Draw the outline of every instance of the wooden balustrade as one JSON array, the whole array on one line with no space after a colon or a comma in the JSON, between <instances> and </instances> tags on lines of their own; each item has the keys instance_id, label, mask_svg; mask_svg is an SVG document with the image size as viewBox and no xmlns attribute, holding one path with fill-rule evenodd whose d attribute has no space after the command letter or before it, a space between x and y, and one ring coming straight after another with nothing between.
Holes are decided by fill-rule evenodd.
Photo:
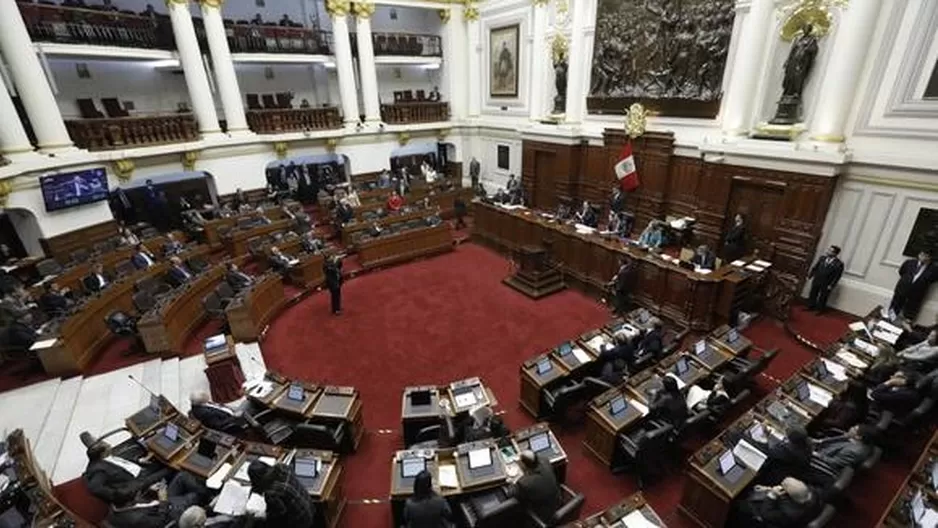
<instances>
[{"instance_id":1,"label":"wooden balustrade","mask_svg":"<svg viewBox=\"0 0 938 528\"><path fill-rule=\"evenodd\" d=\"M382 120L388 124L406 124L436 122L449 121L449 105L445 102L409 102L407 103L381 104L381 110Z\"/></svg>"},{"instance_id":2,"label":"wooden balustrade","mask_svg":"<svg viewBox=\"0 0 938 528\"><path fill-rule=\"evenodd\" d=\"M54 5L19 2L18 5L32 40L38 41L147 48L175 49L170 19L164 15L139 15L132 12L87 8L77 8Z\"/></svg>"},{"instance_id":3,"label":"wooden balustrade","mask_svg":"<svg viewBox=\"0 0 938 528\"><path fill-rule=\"evenodd\" d=\"M329 43L331 35L327 32L304 28L240 24L233 24L226 27L229 45L232 52L253 53L293 53L331 55Z\"/></svg>"},{"instance_id":4,"label":"wooden balustrade","mask_svg":"<svg viewBox=\"0 0 938 528\"><path fill-rule=\"evenodd\" d=\"M441 37L434 35L390 33L376 33L372 35L375 56L376 55L415 56L442 57Z\"/></svg>"},{"instance_id":5,"label":"wooden balustrade","mask_svg":"<svg viewBox=\"0 0 938 528\"><path fill-rule=\"evenodd\" d=\"M342 121L337 107L326 107L324 108L271 109L257 110L248 110L246 114L249 126L255 133L270 134L341 128Z\"/></svg>"},{"instance_id":6,"label":"wooden balustrade","mask_svg":"<svg viewBox=\"0 0 938 528\"><path fill-rule=\"evenodd\" d=\"M67 120L66 124L70 135L76 146L90 150L105 150L148 146L195 141L199 139L196 121L192 114L175 114L171 115L113 118L83 119Z\"/></svg>"}]
</instances>

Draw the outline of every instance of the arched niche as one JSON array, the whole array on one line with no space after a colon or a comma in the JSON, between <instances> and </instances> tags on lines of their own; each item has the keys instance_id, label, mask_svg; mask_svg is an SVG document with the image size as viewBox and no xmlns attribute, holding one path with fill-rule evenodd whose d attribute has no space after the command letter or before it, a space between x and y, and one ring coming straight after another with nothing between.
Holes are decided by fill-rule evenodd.
<instances>
[{"instance_id":1,"label":"arched niche","mask_svg":"<svg viewBox=\"0 0 938 528\"><path fill-rule=\"evenodd\" d=\"M8 245L13 251L15 255L21 257L29 255L40 255L44 253L40 243L42 232L36 215L29 209L13 207L11 208L4 208L0 214L0 243Z\"/></svg>"}]
</instances>

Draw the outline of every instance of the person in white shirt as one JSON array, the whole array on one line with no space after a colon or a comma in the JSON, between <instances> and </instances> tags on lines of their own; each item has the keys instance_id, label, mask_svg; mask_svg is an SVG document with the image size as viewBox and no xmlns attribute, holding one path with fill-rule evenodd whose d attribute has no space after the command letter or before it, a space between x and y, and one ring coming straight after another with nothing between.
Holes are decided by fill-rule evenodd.
<instances>
[{"instance_id":1,"label":"person in white shirt","mask_svg":"<svg viewBox=\"0 0 938 528\"><path fill-rule=\"evenodd\" d=\"M938 330L932 330L924 341L906 348L898 353L900 360L915 362L934 362L938 357Z\"/></svg>"},{"instance_id":2,"label":"person in white shirt","mask_svg":"<svg viewBox=\"0 0 938 528\"><path fill-rule=\"evenodd\" d=\"M103 266L100 262L96 262L93 266L91 273L85 277L84 277L82 282L85 289L89 292L97 293L103 290L110 282L110 277L105 272Z\"/></svg>"},{"instance_id":3,"label":"person in white shirt","mask_svg":"<svg viewBox=\"0 0 938 528\"><path fill-rule=\"evenodd\" d=\"M119 504L131 500L140 492L172 474L171 470L162 466L146 465L114 455L112 448L106 441L96 441L90 433L85 432L80 435L81 440L87 447L88 466L82 476L90 493L109 504Z\"/></svg>"}]
</instances>

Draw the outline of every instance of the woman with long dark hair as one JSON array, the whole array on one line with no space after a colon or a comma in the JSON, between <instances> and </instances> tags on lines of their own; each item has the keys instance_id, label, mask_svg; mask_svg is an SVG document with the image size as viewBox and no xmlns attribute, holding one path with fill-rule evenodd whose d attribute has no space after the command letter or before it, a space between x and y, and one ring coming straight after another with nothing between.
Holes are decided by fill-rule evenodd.
<instances>
[{"instance_id":1,"label":"woman with long dark hair","mask_svg":"<svg viewBox=\"0 0 938 528\"><path fill-rule=\"evenodd\" d=\"M405 501L404 518L406 528L447 528L451 527L452 512L446 500L434 492L432 486L432 475L424 469L414 477L413 495Z\"/></svg>"}]
</instances>

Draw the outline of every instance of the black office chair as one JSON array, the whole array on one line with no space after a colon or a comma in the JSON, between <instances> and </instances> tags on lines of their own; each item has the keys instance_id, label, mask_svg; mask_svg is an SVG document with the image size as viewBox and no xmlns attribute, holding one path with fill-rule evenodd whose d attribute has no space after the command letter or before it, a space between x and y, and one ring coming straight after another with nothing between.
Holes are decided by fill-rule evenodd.
<instances>
[{"instance_id":1,"label":"black office chair","mask_svg":"<svg viewBox=\"0 0 938 528\"><path fill-rule=\"evenodd\" d=\"M213 319L224 321L226 321L226 314L218 295L213 291L203 297L202 302L203 308L208 316Z\"/></svg>"},{"instance_id":2,"label":"black office chair","mask_svg":"<svg viewBox=\"0 0 938 528\"><path fill-rule=\"evenodd\" d=\"M518 500L514 497L508 498L504 490L499 488L472 496L459 504L458 510L462 518L463 526L470 528L503 528L509 526L520 526L523 512Z\"/></svg>"},{"instance_id":3,"label":"black office chair","mask_svg":"<svg viewBox=\"0 0 938 528\"><path fill-rule=\"evenodd\" d=\"M115 274L119 277L124 277L128 276L136 271L136 268L130 260L118 262L115 266Z\"/></svg>"},{"instance_id":4,"label":"black office chair","mask_svg":"<svg viewBox=\"0 0 938 528\"><path fill-rule=\"evenodd\" d=\"M806 528L822 528L828 525L835 515L837 510L831 504L825 504L818 516L806 525Z\"/></svg>"},{"instance_id":5,"label":"black office chair","mask_svg":"<svg viewBox=\"0 0 938 528\"><path fill-rule=\"evenodd\" d=\"M649 478L653 476L654 467L660 467L666 457L673 430L673 425L663 422L652 422L654 428L642 434L635 441L625 433L618 435L618 441L621 454L619 463L612 468L612 472L616 474L622 473L630 469L635 469L638 482L639 489L643 489Z\"/></svg>"},{"instance_id":6,"label":"black office chair","mask_svg":"<svg viewBox=\"0 0 938 528\"><path fill-rule=\"evenodd\" d=\"M144 291L148 293L155 298L169 293L173 290L168 284L154 277L146 277L135 281L135 290L139 292Z\"/></svg>"},{"instance_id":7,"label":"black office chair","mask_svg":"<svg viewBox=\"0 0 938 528\"><path fill-rule=\"evenodd\" d=\"M578 419L583 417L583 413L576 414L575 410L576 404L583 402L583 397L586 392L586 385L582 382L571 379L556 387L544 390L543 397L547 420L561 424L566 423L576 423Z\"/></svg>"},{"instance_id":8,"label":"black office chair","mask_svg":"<svg viewBox=\"0 0 938 528\"><path fill-rule=\"evenodd\" d=\"M132 295L132 303L139 314L142 314L152 309L156 306L156 301L150 293L146 291L138 291Z\"/></svg>"},{"instance_id":9,"label":"black office chair","mask_svg":"<svg viewBox=\"0 0 938 528\"><path fill-rule=\"evenodd\" d=\"M226 282L222 281L215 288L214 292L218 297L223 307L227 307L230 302L234 297L235 293L231 286Z\"/></svg>"},{"instance_id":10,"label":"black office chair","mask_svg":"<svg viewBox=\"0 0 938 528\"><path fill-rule=\"evenodd\" d=\"M117 310L109 314L105 319L106 325L110 332L118 337L127 339L131 341L130 346L122 352L122 356L128 356L140 353L147 353L142 339L137 331L136 320L131 316L123 311Z\"/></svg>"},{"instance_id":11,"label":"black office chair","mask_svg":"<svg viewBox=\"0 0 938 528\"><path fill-rule=\"evenodd\" d=\"M209 266L205 260L200 257L190 257L186 262L187 265L193 273L199 274L206 270Z\"/></svg>"},{"instance_id":12,"label":"black office chair","mask_svg":"<svg viewBox=\"0 0 938 528\"><path fill-rule=\"evenodd\" d=\"M90 251L84 248L76 250L71 253L71 263L76 264L81 263L87 261L90 257Z\"/></svg>"},{"instance_id":13,"label":"black office chair","mask_svg":"<svg viewBox=\"0 0 938 528\"><path fill-rule=\"evenodd\" d=\"M325 450L342 453L349 453L351 449L351 442L344 422L340 422L336 425L313 424L308 422L298 424L294 427L290 442L294 446L298 448L309 448Z\"/></svg>"},{"instance_id":14,"label":"black office chair","mask_svg":"<svg viewBox=\"0 0 938 528\"><path fill-rule=\"evenodd\" d=\"M47 277L52 275L56 275L62 272L63 268L54 258L51 258L40 261L36 266L36 270L41 277Z\"/></svg>"},{"instance_id":15,"label":"black office chair","mask_svg":"<svg viewBox=\"0 0 938 528\"><path fill-rule=\"evenodd\" d=\"M779 353L779 349L776 348L763 352L759 358L755 360L747 358L733 358L726 367L727 371L737 376L742 380L752 381L763 372Z\"/></svg>"},{"instance_id":16,"label":"black office chair","mask_svg":"<svg viewBox=\"0 0 938 528\"><path fill-rule=\"evenodd\" d=\"M266 409L256 413L244 413L245 420L251 427L255 431L265 439L269 443L275 445L280 445L290 438L294 431L295 424L289 421L276 416L273 409Z\"/></svg>"},{"instance_id":17,"label":"black office chair","mask_svg":"<svg viewBox=\"0 0 938 528\"><path fill-rule=\"evenodd\" d=\"M562 505L554 514L550 519L543 519L530 509L526 509L526 516L528 521L536 528L552 528L564 525L577 519L585 501L585 497L582 493L577 493L565 485L561 485L561 495Z\"/></svg>"},{"instance_id":18,"label":"black office chair","mask_svg":"<svg viewBox=\"0 0 938 528\"><path fill-rule=\"evenodd\" d=\"M444 413L441 424L432 425L420 429L415 438L415 442L407 449L433 449L450 447L458 442L457 434L452 417L448 414Z\"/></svg>"}]
</instances>

